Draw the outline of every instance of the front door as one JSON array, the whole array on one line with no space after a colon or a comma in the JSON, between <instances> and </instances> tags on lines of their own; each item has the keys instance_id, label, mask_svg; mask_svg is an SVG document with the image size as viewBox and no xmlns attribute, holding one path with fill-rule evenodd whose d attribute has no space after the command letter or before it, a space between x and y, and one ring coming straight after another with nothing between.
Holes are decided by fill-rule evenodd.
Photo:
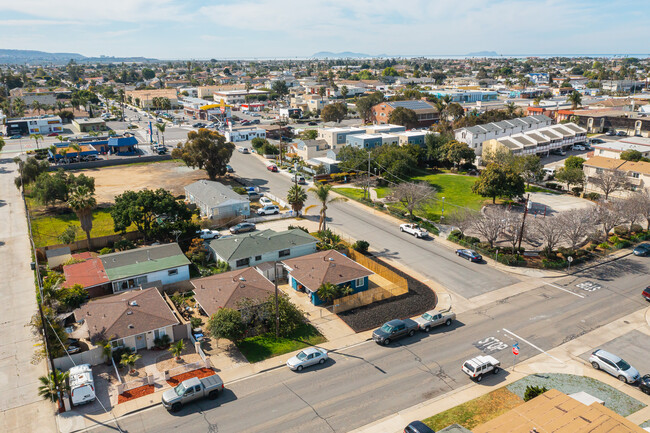
<instances>
[{"instance_id":1,"label":"front door","mask_svg":"<svg viewBox=\"0 0 650 433\"><path fill-rule=\"evenodd\" d=\"M147 348L146 347L146 339L145 334L140 334L136 336L135 339L136 350L143 349Z\"/></svg>"}]
</instances>

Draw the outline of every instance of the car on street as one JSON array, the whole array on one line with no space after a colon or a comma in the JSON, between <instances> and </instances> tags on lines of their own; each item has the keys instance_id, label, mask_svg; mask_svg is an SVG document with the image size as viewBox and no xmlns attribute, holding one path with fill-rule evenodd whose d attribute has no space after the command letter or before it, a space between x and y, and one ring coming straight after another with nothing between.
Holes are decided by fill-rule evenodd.
<instances>
[{"instance_id":1,"label":"car on street","mask_svg":"<svg viewBox=\"0 0 650 433\"><path fill-rule=\"evenodd\" d=\"M202 229L196 232L196 234L202 239L217 239L220 235L219 231L215 230L207 229Z\"/></svg>"},{"instance_id":2,"label":"car on street","mask_svg":"<svg viewBox=\"0 0 650 433\"><path fill-rule=\"evenodd\" d=\"M643 392L649 395L650 395L650 374L645 374L641 379L639 383L639 389Z\"/></svg>"},{"instance_id":3,"label":"car on street","mask_svg":"<svg viewBox=\"0 0 650 433\"><path fill-rule=\"evenodd\" d=\"M234 171L234 170L231 165L226 165L226 169L227 173L233 173Z\"/></svg>"},{"instance_id":4,"label":"car on street","mask_svg":"<svg viewBox=\"0 0 650 433\"><path fill-rule=\"evenodd\" d=\"M488 355L484 356L478 356L464 362L462 366L462 371L466 373L471 378L481 383L483 375L491 372L496 375L500 370L500 361L493 357Z\"/></svg>"},{"instance_id":5,"label":"car on street","mask_svg":"<svg viewBox=\"0 0 650 433\"><path fill-rule=\"evenodd\" d=\"M11 136L10 135L9 139L21 139L22 137L22 135L18 134L16 134Z\"/></svg>"},{"instance_id":6,"label":"car on street","mask_svg":"<svg viewBox=\"0 0 650 433\"><path fill-rule=\"evenodd\" d=\"M241 147L237 149L240 153L245 154L249 154L250 152L250 150L246 147Z\"/></svg>"},{"instance_id":7,"label":"car on street","mask_svg":"<svg viewBox=\"0 0 650 433\"><path fill-rule=\"evenodd\" d=\"M419 327L418 323L411 319L406 319L402 320L397 319L384 323L379 329L373 330L372 338L377 344L388 345L392 341L407 336L413 336Z\"/></svg>"},{"instance_id":8,"label":"car on street","mask_svg":"<svg viewBox=\"0 0 650 433\"><path fill-rule=\"evenodd\" d=\"M615 131L610 129L611 130L606 131L605 135L608 136L615 136L616 134L616 132Z\"/></svg>"},{"instance_id":9,"label":"car on street","mask_svg":"<svg viewBox=\"0 0 650 433\"><path fill-rule=\"evenodd\" d=\"M317 122L312 121L307 123L309 124L307 125L312 126L316 126L317 124Z\"/></svg>"},{"instance_id":10,"label":"car on street","mask_svg":"<svg viewBox=\"0 0 650 433\"><path fill-rule=\"evenodd\" d=\"M456 314L450 311L442 312L436 310L432 310L426 312L421 316L413 320L418 323L419 329L425 332L429 332L431 328L444 324L449 327L456 318Z\"/></svg>"},{"instance_id":11,"label":"car on street","mask_svg":"<svg viewBox=\"0 0 650 433\"><path fill-rule=\"evenodd\" d=\"M643 290L642 295L647 301L650 301L650 286L647 287L647 288Z\"/></svg>"},{"instance_id":12,"label":"car on street","mask_svg":"<svg viewBox=\"0 0 650 433\"><path fill-rule=\"evenodd\" d=\"M243 222L245 223L240 223L234 226L229 229L232 234L236 234L241 233L255 231L256 227L254 223Z\"/></svg>"},{"instance_id":13,"label":"car on street","mask_svg":"<svg viewBox=\"0 0 650 433\"><path fill-rule=\"evenodd\" d=\"M430 428L425 424L421 421L414 421L410 423L404 428L404 433L435 433L435 431Z\"/></svg>"},{"instance_id":14,"label":"car on street","mask_svg":"<svg viewBox=\"0 0 650 433\"><path fill-rule=\"evenodd\" d=\"M627 136L627 133L624 131L619 131L615 134L618 136Z\"/></svg>"},{"instance_id":15,"label":"car on street","mask_svg":"<svg viewBox=\"0 0 650 433\"><path fill-rule=\"evenodd\" d=\"M424 238L429 236L428 231L417 224L409 223L405 223L400 225L400 231L408 233L418 238Z\"/></svg>"},{"instance_id":16,"label":"car on street","mask_svg":"<svg viewBox=\"0 0 650 433\"><path fill-rule=\"evenodd\" d=\"M593 144L600 144L605 143L605 140L603 140L599 138L592 138L591 140L590 138L590 143Z\"/></svg>"},{"instance_id":17,"label":"car on street","mask_svg":"<svg viewBox=\"0 0 650 433\"><path fill-rule=\"evenodd\" d=\"M278 167L276 165L272 164L267 166L267 170L271 171L272 172L278 172Z\"/></svg>"},{"instance_id":18,"label":"car on street","mask_svg":"<svg viewBox=\"0 0 650 433\"><path fill-rule=\"evenodd\" d=\"M261 216L268 215L272 215L279 214L280 210L278 206L274 205L267 205L260 208L258 209L257 214Z\"/></svg>"},{"instance_id":19,"label":"car on street","mask_svg":"<svg viewBox=\"0 0 650 433\"><path fill-rule=\"evenodd\" d=\"M482 261L482 256L475 251L470 249L458 249L457 251L456 249L456 254L460 257L465 258L472 262L477 262L477 263Z\"/></svg>"},{"instance_id":20,"label":"car on street","mask_svg":"<svg viewBox=\"0 0 650 433\"><path fill-rule=\"evenodd\" d=\"M273 205L273 201L267 197L261 197L259 201L262 206L268 206Z\"/></svg>"},{"instance_id":21,"label":"car on street","mask_svg":"<svg viewBox=\"0 0 650 433\"><path fill-rule=\"evenodd\" d=\"M633 254L636 256L647 256L650 252L650 243L644 243L637 245L633 250Z\"/></svg>"},{"instance_id":22,"label":"car on street","mask_svg":"<svg viewBox=\"0 0 650 433\"><path fill-rule=\"evenodd\" d=\"M641 378L638 371L618 356L601 349L598 349L591 354L589 361L594 369L598 370L602 370L617 378L621 381L627 383L632 384Z\"/></svg>"},{"instance_id":23,"label":"car on street","mask_svg":"<svg viewBox=\"0 0 650 433\"><path fill-rule=\"evenodd\" d=\"M219 393L224 389L224 385L219 375L214 374L203 378L196 377L185 380L175 387L163 393L162 398L162 405L168 410L174 412L178 411L186 404L206 397L210 399L216 399Z\"/></svg>"},{"instance_id":24,"label":"car on street","mask_svg":"<svg viewBox=\"0 0 650 433\"><path fill-rule=\"evenodd\" d=\"M300 185L305 185L306 183L305 177L299 174L295 174L293 177L293 181Z\"/></svg>"},{"instance_id":25,"label":"car on street","mask_svg":"<svg viewBox=\"0 0 650 433\"><path fill-rule=\"evenodd\" d=\"M327 351L323 349L315 347L310 347L303 350L296 355L288 360L286 364L291 370L300 371L307 367L318 364L324 364L328 358Z\"/></svg>"},{"instance_id":26,"label":"car on street","mask_svg":"<svg viewBox=\"0 0 650 433\"><path fill-rule=\"evenodd\" d=\"M59 135L57 132L52 132L46 135L49 137L55 137Z\"/></svg>"},{"instance_id":27,"label":"car on street","mask_svg":"<svg viewBox=\"0 0 650 433\"><path fill-rule=\"evenodd\" d=\"M572 146L572 150L575 151L582 151L586 150L584 146L579 144L575 144Z\"/></svg>"}]
</instances>

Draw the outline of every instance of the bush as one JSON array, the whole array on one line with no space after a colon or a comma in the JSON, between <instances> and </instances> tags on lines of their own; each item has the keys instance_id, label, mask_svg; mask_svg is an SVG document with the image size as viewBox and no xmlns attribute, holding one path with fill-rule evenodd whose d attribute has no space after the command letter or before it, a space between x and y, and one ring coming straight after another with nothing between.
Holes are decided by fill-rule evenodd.
<instances>
[{"instance_id":1,"label":"bush","mask_svg":"<svg viewBox=\"0 0 650 433\"><path fill-rule=\"evenodd\" d=\"M166 348L171 342L171 338L167 335L166 334L154 339L154 343L155 347L160 348Z\"/></svg>"},{"instance_id":2,"label":"bush","mask_svg":"<svg viewBox=\"0 0 650 433\"><path fill-rule=\"evenodd\" d=\"M591 252L595 250L596 246L594 244L590 244L587 248L588 249L586 250Z\"/></svg>"},{"instance_id":3,"label":"bush","mask_svg":"<svg viewBox=\"0 0 650 433\"><path fill-rule=\"evenodd\" d=\"M611 244L616 244L620 242L620 240L618 236L614 235L612 236L610 236L608 240Z\"/></svg>"},{"instance_id":4,"label":"bush","mask_svg":"<svg viewBox=\"0 0 650 433\"><path fill-rule=\"evenodd\" d=\"M480 242L476 245L477 247L478 248L483 249L491 252L493 249L488 242Z\"/></svg>"},{"instance_id":5,"label":"bush","mask_svg":"<svg viewBox=\"0 0 650 433\"><path fill-rule=\"evenodd\" d=\"M352 248L357 251L363 254L367 254L369 247L369 242L368 242L364 240L358 240L353 244Z\"/></svg>"},{"instance_id":6,"label":"bush","mask_svg":"<svg viewBox=\"0 0 650 433\"><path fill-rule=\"evenodd\" d=\"M247 191L242 187L234 187L233 190L236 193L240 195L247 195Z\"/></svg>"},{"instance_id":7,"label":"bush","mask_svg":"<svg viewBox=\"0 0 650 433\"><path fill-rule=\"evenodd\" d=\"M561 269L567 267L568 263L568 262L564 260L560 261L556 261L547 259L543 259L542 262L542 266L547 269Z\"/></svg>"},{"instance_id":8,"label":"bush","mask_svg":"<svg viewBox=\"0 0 650 433\"><path fill-rule=\"evenodd\" d=\"M589 200L595 201L599 200L600 196L600 194L593 192L583 195L585 196L583 197Z\"/></svg>"},{"instance_id":9,"label":"bush","mask_svg":"<svg viewBox=\"0 0 650 433\"><path fill-rule=\"evenodd\" d=\"M625 248L630 246L631 244L629 241L625 240L622 241L617 243L614 246L615 249L620 249Z\"/></svg>"},{"instance_id":10,"label":"bush","mask_svg":"<svg viewBox=\"0 0 650 433\"><path fill-rule=\"evenodd\" d=\"M223 338L236 342L242 339L246 330L242 318L241 313L237 310L226 308L221 308L208 320L208 329L212 337L216 339Z\"/></svg>"},{"instance_id":11,"label":"bush","mask_svg":"<svg viewBox=\"0 0 650 433\"><path fill-rule=\"evenodd\" d=\"M524 395L524 401L526 402L542 394L549 390L545 387L533 386L529 385L528 387L527 385Z\"/></svg>"},{"instance_id":12,"label":"bush","mask_svg":"<svg viewBox=\"0 0 650 433\"><path fill-rule=\"evenodd\" d=\"M598 245L599 248L602 249L606 250L611 248L611 246L606 242L605 242Z\"/></svg>"},{"instance_id":13,"label":"bush","mask_svg":"<svg viewBox=\"0 0 650 433\"><path fill-rule=\"evenodd\" d=\"M584 190L583 187L572 187L572 189L571 189L574 195L579 196L583 191Z\"/></svg>"},{"instance_id":14,"label":"bush","mask_svg":"<svg viewBox=\"0 0 650 433\"><path fill-rule=\"evenodd\" d=\"M299 226L289 225L288 228L290 230L294 229L298 229L304 231L304 232L309 234L309 233L308 229L303 226Z\"/></svg>"},{"instance_id":15,"label":"bush","mask_svg":"<svg viewBox=\"0 0 650 433\"><path fill-rule=\"evenodd\" d=\"M198 328L203 325L203 321L201 318L197 317L191 317L190 320L191 326L194 330L194 328Z\"/></svg>"},{"instance_id":16,"label":"bush","mask_svg":"<svg viewBox=\"0 0 650 433\"><path fill-rule=\"evenodd\" d=\"M480 243L480 239L476 237L474 237L469 236L464 238L464 241L470 244L476 244Z\"/></svg>"},{"instance_id":17,"label":"bush","mask_svg":"<svg viewBox=\"0 0 650 433\"><path fill-rule=\"evenodd\" d=\"M119 347L114 349L112 355L113 359L118 366L120 362L123 354L127 354L128 355L132 353L132 351L130 347L126 346L122 347Z\"/></svg>"},{"instance_id":18,"label":"bush","mask_svg":"<svg viewBox=\"0 0 650 433\"><path fill-rule=\"evenodd\" d=\"M457 229L455 229L451 231L448 237L449 240L457 239L461 239L462 240L464 236L463 235L461 231Z\"/></svg>"},{"instance_id":19,"label":"bush","mask_svg":"<svg viewBox=\"0 0 650 433\"><path fill-rule=\"evenodd\" d=\"M514 254L501 254L497 257L499 262L508 266L518 266L525 265L526 261L521 257Z\"/></svg>"},{"instance_id":20,"label":"bush","mask_svg":"<svg viewBox=\"0 0 650 433\"><path fill-rule=\"evenodd\" d=\"M137 246L131 241L127 239L122 239L116 242L115 242L113 246L115 251L123 251L133 249Z\"/></svg>"},{"instance_id":21,"label":"bush","mask_svg":"<svg viewBox=\"0 0 650 433\"><path fill-rule=\"evenodd\" d=\"M82 305L87 298L88 294L86 290L80 284L76 284L69 288L63 288L59 289L56 293L56 298L61 304L64 309L68 311L75 309Z\"/></svg>"},{"instance_id":22,"label":"bush","mask_svg":"<svg viewBox=\"0 0 650 433\"><path fill-rule=\"evenodd\" d=\"M614 229L614 233L618 236L626 236L629 234L629 230L627 227L623 226L616 226Z\"/></svg>"},{"instance_id":23,"label":"bush","mask_svg":"<svg viewBox=\"0 0 650 433\"><path fill-rule=\"evenodd\" d=\"M545 185L547 188L555 190L558 189L558 184L551 182L547 182Z\"/></svg>"},{"instance_id":24,"label":"bush","mask_svg":"<svg viewBox=\"0 0 650 433\"><path fill-rule=\"evenodd\" d=\"M99 255L103 255L112 253L113 251L113 249L108 247L104 247L106 248L102 248L99 252Z\"/></svg>"}]
</instances>

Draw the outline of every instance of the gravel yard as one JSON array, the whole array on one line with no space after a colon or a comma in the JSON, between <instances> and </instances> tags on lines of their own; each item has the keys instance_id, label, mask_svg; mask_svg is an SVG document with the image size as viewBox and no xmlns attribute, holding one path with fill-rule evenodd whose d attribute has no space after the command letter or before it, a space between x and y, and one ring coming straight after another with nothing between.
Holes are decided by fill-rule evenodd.
<instances>
[{"instance_id":1,"label":"gravel yard","mask_svg":"<svg viewBox=\"0 0 650 433\"><path fill-rule=\"evenodd\" d=\"M398 318L402 319L418 315L435 307L437 300L435 293L430 287L426 285L375 257L370 257L374 260L403 277L408 281L409 292L403 295L337 314L340 318L356 332L360 332L378 327L387 321Z\"/></svg>"}]
</instances>

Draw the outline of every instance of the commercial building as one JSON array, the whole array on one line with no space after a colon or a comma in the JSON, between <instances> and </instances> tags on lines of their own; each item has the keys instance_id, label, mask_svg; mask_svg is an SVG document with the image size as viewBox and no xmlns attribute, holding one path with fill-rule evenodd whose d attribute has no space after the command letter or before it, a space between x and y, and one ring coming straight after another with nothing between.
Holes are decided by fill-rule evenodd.
<instances>
[{"instance_id":1,"label":"commercial building","mask_svg":"<svg viewBox=\"0 0 650 433\"><path fill-rule=\"evenodd\" d=\"M154 109L154 98L165 98L169 99L172 109L180 107L181 105L178 98L178 94L176 89L156 89L152 90L126 90L125 95L127 102L144 109Z\"/></svg>"},{"instance_id":2,"label":"commercial building","mask_svg":"<svg viewBox=\"0 0 650 433\"><path fill-rule=\"evenodd\" d=\"M8 136L19 135L40 134L45 135L54 132L63 132L62 120L59 116L43 115L44 116L32 117L28 117L12 120L8 120L4 126L4 133Z\"/></svg>"},{"instance_id":3,"label":"commercial building","mask_svg":"<svg viewBox=\"0 0 650 433\"><path fill-rule=\"evenodd\" d=\"M332 128L323 128L318 130L318 139L323 139L327 143L330 148L335 148L340 147L346 144L346 139L348 135L362 134L366 133L366 129L357 127L336 127Z\"/></svg>"},{"instance_id":4,"label":"commercial building","mask_svg":"<svg viewBox=\"0 0 650 433\"><path fill-rule=\"evenodd\" d=\"M217 103L205 99L190 97L184 97L181 101L185 115L191 116L195 119L206 120L212 120L217 119L222 120L231 118L232 114L232 106L225 103L226 102Z\"/></svg>"},{"instance_id":5,"label":"commercial building","mask_svg":"<svg viewBox=\"0 0 650 433\"><path fill-rule=\"evenodd\" d=\"M601 87L603 91L616 92L630 92L634 88L639 89L639 90L645 87L645 81L633 80L605 80L601 82Z\"/></svg>"},{"instance_id":6,"label":"commercial building","mask_svg":"<svg viewBox=\"0 0 650 433\"><path fill-rule=\"evenodd\" d=\"M199 86L197 89L197 93L196 97L201 98L212 98L213 94L220 91L239 90L245 90L245 84L240 84L238 85L226 85L204 86Z\"/></svg>"},{"instance_id":7,"label":"commercial building","mask_svg":"<svg viewBox=\"0 0 650 433\"><path fill-rule=\"evenodd\" d=\"M82 133L94 131L102 131L106 130L106 124L104 120L100 118L76 118L72 120L72 125L78 132Z\"/></svg>"},{"instance_id":8,"label":"commercial building","mask_svg":"<svg viewBox=\"0 0 650 433\"><path fill-rule=\"evenodd\" d=\"M243 127L231 127L225 131L224 135L225 135L227 141L235 143L236 142L247 141L251 140L255 138L260 138L265 139L267 133L266 129L260 127L252 126L245 126Z\"/></svg>"},{"instance_id":9,"label":"commercial building","mask_svg":"<svg viewBox=\"0 0 650 433\"><path fill-rule=\"evenodd\" d=\"M59 96L68 98L71 93L71 91L67 89L57 89L51 90L48 88L37 88L30 90L22 88L15 88L10 90L10 99L13 103L14 99L19 98L24 102L25 106L30 107L35 101L43 105L55 105Z\"/></svg>"},{"instance_id":10,"label":"commercial building","mask_svg":"<svg viewBox=\"0 0 650 433\"><path fill-rule=\"evenodd\" d=\"M464 103L471 103L479 101L485 102L490 101L496 101L498 98L498 92L489 90L460 90L454 89L452 90L441 90L443 91L435 90L426 92L438 98L451 97L451 102Z\"/></svg>"},{"instance_id":11,"label":"commercial building","mask_svg":"<svg viewBox=\"0 0 650 433\"><path fill-rule=\"evenodd\" d=\"M388 124L390 115L396 108L401 107L412 110L417 114L417 126L429 126L438 121L439 115L437 108L432 104L423 100L409 100L405 101L389 101L383 102L372 107L372 114L371 118L374 124Z\"/></svg>"},{"instance_id":12,"label":"commercial building","mask_svg":"<svg viewBox=\"0 0 650 433\"><path fill-rule=\"evenodd\" d=\"M244 89L245 90L234 90L216 91L212 93L212 95L215 101L222 99L224 100L226 104L241 104L246 102L250 99L251 100L258 99L262 96L265 100L268 96L269 92L255 89L252 89L248 91Z\"/></svg>"}]
</instances>

